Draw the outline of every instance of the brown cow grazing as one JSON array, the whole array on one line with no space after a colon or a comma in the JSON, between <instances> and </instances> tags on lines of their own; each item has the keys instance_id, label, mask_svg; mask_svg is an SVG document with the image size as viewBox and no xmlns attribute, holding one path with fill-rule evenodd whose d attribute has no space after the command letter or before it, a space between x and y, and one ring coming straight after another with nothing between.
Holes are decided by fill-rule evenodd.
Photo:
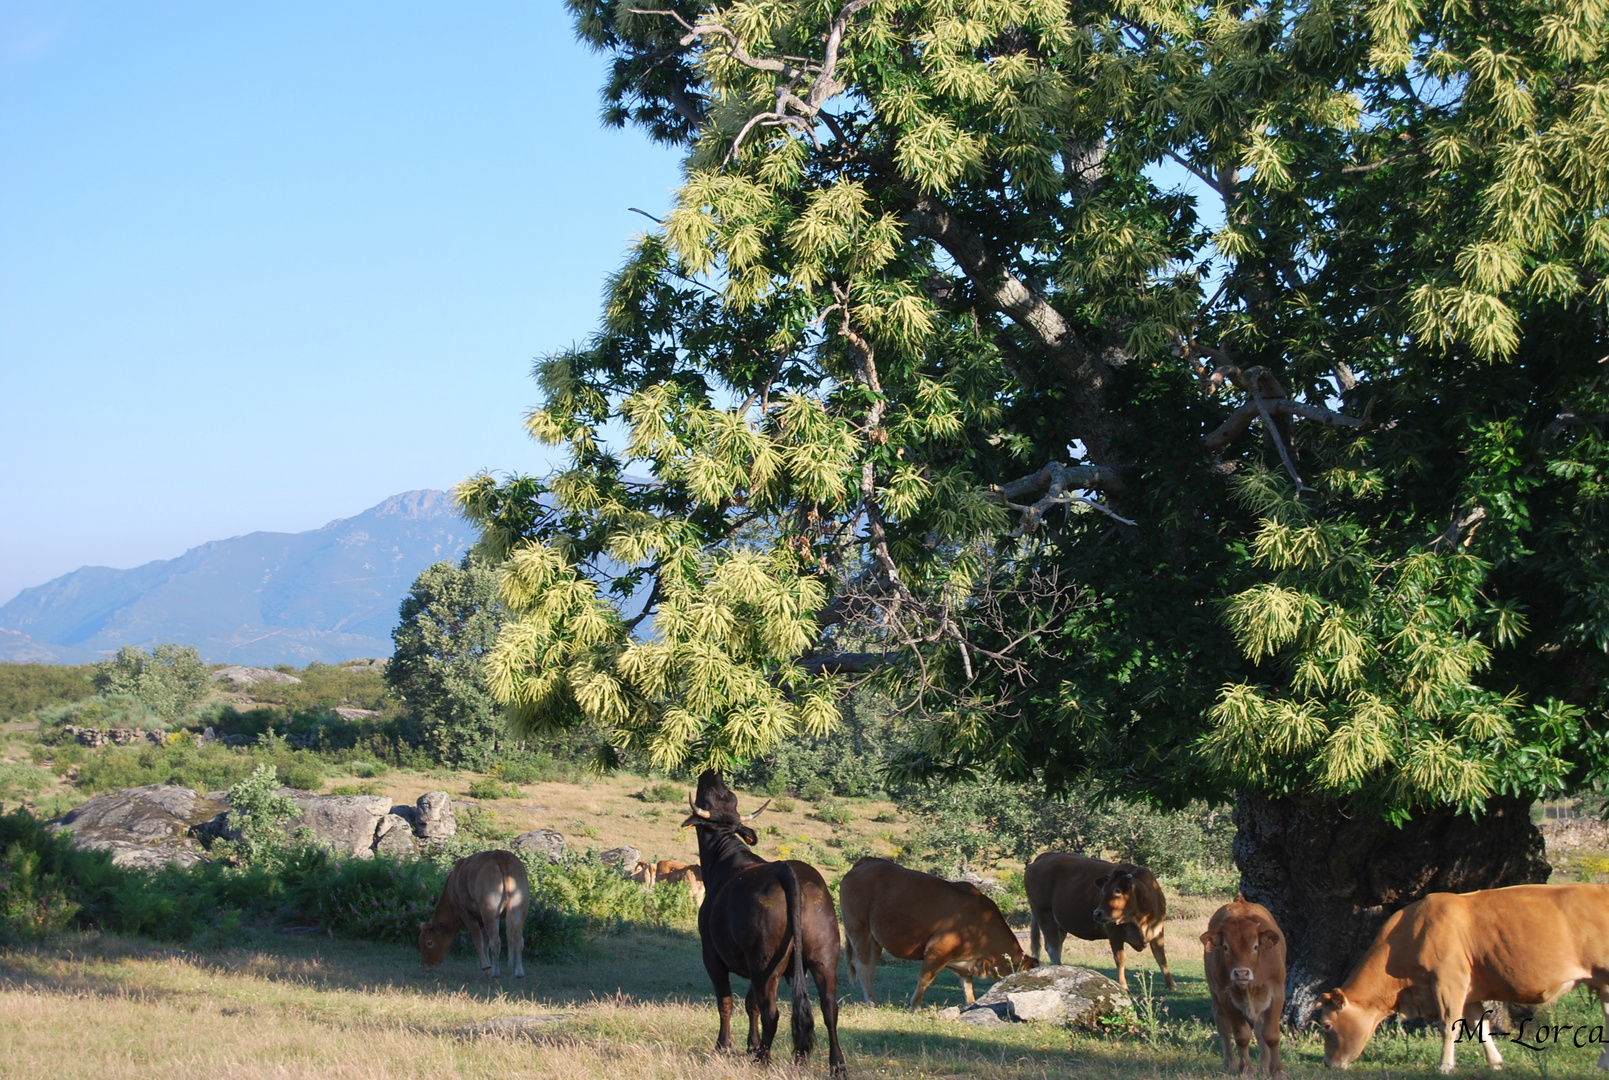
<instances>
[{"instance_id":1,"label":"brown cow grazing","mask_svg":"<svg viewBox=\"0 0 1609 1080\"><path fill-rule=\"evenodd\" d=\"M874 973L883 950L900 959L922 961L917 985L910 1003L913 1010L919 1006L929 984L946 967L960 975L967 1004L974 1003L973 977L993 978L1032 966L995 903L970 883L950 881L904 867L884 858L862 857L840 882L840 899L851 975L859 980L867 1004L874 1003Z\"/></svg>"},{"instance_id":2,"label":"brown cow grazing","mask_svg":"<svg viewBox=\"0 0 1609 1080\"><path fill-rule=\"evenodd\" d=\"M1453 1071L1456 1041L1479 1041L1493 1069L1502 1063L1483 1011L1484 1000L1546 1005L1583 983L1595 990L1609 1025L1609 884L1524 885L1462 894L1433 893L1390 915L1346 984L1324 996L1320 1014L1327 1066L1345 1068L1360 1055L1379 1023L1390 1013L1442 1024L1441 1070ZM1598 1069L1609 1069L1608 1049L1597 1061Z\"/></svg>"},{"instance_id":3,"label":"brown cow grazing","mask_svg":"<svg viewBox=\"0 0 1609 1080\"><path fill-rule=\"evenodd\" d=\"M1249 1048L1254 1032L1260 1047L1261 1070L1272 1077L1286 1075L1280 1059L1280 1019L1285 1000L1285 939L1268 910L1237 895L1235 902L1219 907L1202 936L1205 972L1211 998L1213 1016L1221 1038L1226 1071L1248 1074L1252 1071Z\"/></svg>"},{"instance_id":4,"label":"brown cow grazing","mask_svg":"<svg viewBox=\"0 0 1609 1080\"><path fill-rule=\"evenodd\" d=\"M787 976L792 986L791 1028L796 1062L804 1062L814 1044L814 1022L805 981L807 969L814 980L829 1035L829 1065L834 1076L847 1071L837 1032L836 974L840 951L838 922L827 884L816 869L798 860L770 862L749 850L759 840L737 809L737 800L718 774L707 770L700 777L696 801L683 827L696 827L702 873L708 892L698 918L704 961L718 999L720 1026L717 1050L730 1050L733 1003L730 976L734 973L751 981L745 1003L749 1018L748 1047L759 1063L768 1063L779 1017L777 994L780 979Z\"/></svg>"},{"instance_id":5,"label":"brown cow grazing","mask_svg":"<svg viewBox=\"0 0 1609 1080\"><path fill-rule=\"evenodd\" d=\"M638 861L634 866L628 876L633 880L644 885L646 889L652 890L656 881L656 871L655 864L644 861Z\"/></svg>"},{"instance_id":6,"label":"brown cow grazing","mask_svg":"<svg viewBox=\"0 0 1609 1080\"><path fill-rule=\"evenodd\" d=\"M428 971L442 964L459 930L469 930L475 944L481 969L496 978L499 974L498 959L501 946L498 924L500 916L506 920L507 943L516 978L523 978L523 932L531 890L523 862L508 850L484 851L456 861L449 875L431 920L422 924L419 940L421 966Z\"/></svg>"},{"instance_id":7,"label":"brown cow grazing","mask_svg":"<svg viewBox=\"0 0 1609 1080\"><path fill-rule=\"evenodd\" d=\"M1025 869L1024 882L1031 911L1030 951L1037 961L1042 937L1052 963L1061 964L1061 947L1067 933L1085 940L1109 939L1118 981L1127 990L1124 943L1139 951L1149 945L1170 990L1177 989L1166 960L1164 927L1166 908L1163 892L1148 868L1126 863L1118 864L1065 853L1045 852Z\"/></svg>"},{"instance_id":8,"label":"brown cow grazing","mask_svg":"<svg viewBox=\"0 0 1609 1080\"><path fill-rule=\"evenodd\" d=\"M686 883L696 910L702 905L706 892L702 877L702 872L698 864L681 863L671 860L660 860L656 867L657 881L666 884Z\"/></svg>"}]
</instances>

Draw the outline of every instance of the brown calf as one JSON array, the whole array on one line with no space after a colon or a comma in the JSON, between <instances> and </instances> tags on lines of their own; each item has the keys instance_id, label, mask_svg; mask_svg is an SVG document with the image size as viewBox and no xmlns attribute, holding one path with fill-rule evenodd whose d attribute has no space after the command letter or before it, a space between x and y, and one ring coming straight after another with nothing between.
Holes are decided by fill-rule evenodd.
<instances>
[{"instance_id":1,"label":"brown calf","mask_svg":"<svg viewBox=\"0 0 1609 1080\"><path fill-rule=\"evenodd\" d=\"M882 950L898 958L922 961L919 976L910 1004L912 1009L918 1007L931 981L945 968L955 971L961 979L967 1003L974 1002L973 977L993 978L1032 966L995 903L969 883L950 881L903 867L887 859L868 857L860 859L840 882L840 897L851 975L859 979L866 1002L872 1004L875 972Z\"/></svg>"},{"instance_id":2,"label":"brown calf","mask_svg":"<svg viewBox=\"0 0 1609 1080\"><path fill-rule=\"evenodd\" d=\"M695 863L683 863L670 860L660 860L655 868L657 882L671 884L685 882L688 886L695 909L700 908L706 895L700 866Z\"/></svg>"},{"instance_id":3,"label":"brown calf","mask_svg":"<svg viewBox=\"0 0 1609 1080\"><path fill-rule=\"evenodd\" d=\"M1204 950L1204 966L1215 1020L1222 1042L1225 1070L1245 1074L1252 1071L1249 1046L1254 1034L1259 1044L1261 1070L1271 1076L1285 1076L1280 1057L1280 1017L1285 1003L1285 940L1269 910L1237 895L1236 900L1217 909L1201 937Z\"/></svg>"},{"instance_id":4,"label":"brown calf","mask_svg":"<svg viewBox=\"0 0 1609 1080\"><path fill-rule=\"evenodd\" d=\"M1177 989L1166 960L1164 926L1167 906L1161 889L1149 869L1133 864L1117 864L1065 853L1047 852L1037 857L1025 870L1024 881L1031 911L1030 951L1037 961L1042 936L1052 964L1061 964L1061 947L1067 933L1084 940L1108 939L1117 971L1117 980L1127 990L1124 943L1139 951L1149 945L1170 990Z\"/></svg>"},{"instance_id":5,"label":"brown calf","mask_svg":"<svg viewBox=\"0 0 1609 1080\"><path fill-rule=\"evenodd\" d=\"M459 930L468 930L475 943L481 969L497 977L500 946L498 918L506 919L507 942L516 978L523 978L523 930L531 891L525 867L518 857L504 849L478 853L456 861L447 879L431 920L422 924L419 940L421 966L428 970L442 964Z\"/></svg>"}]
</instances>

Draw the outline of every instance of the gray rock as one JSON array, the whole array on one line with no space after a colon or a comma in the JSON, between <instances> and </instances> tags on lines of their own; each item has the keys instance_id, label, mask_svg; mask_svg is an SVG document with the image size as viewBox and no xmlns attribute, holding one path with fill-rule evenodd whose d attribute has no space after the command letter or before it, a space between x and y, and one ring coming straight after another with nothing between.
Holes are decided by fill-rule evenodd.
<instances>
[{"instance_id":1,"label":"gray rock","mask_svg":"<svg viewBox=\"0 0 1609 1080\"><path fill-rule=\"evenodd\" d=\"M291 799L301 812L301 821L292 823L292 827L304 826L310 829L316 839L337 855L367 858L372 856L377 838L381 819L388 815L391 808L391 799L381 796L315 796Z\"/></svg>"},{"instance_id":2,"label":"gray rock","mask_svg":"<svg viewBox=\"0 0 1609 1080\"><path fill-rule=\"evenodd\" d=\"M984 878L972 871L968 870L961 874L959 878L955 879L959 882L970 884L979 889L983 893L992 897L1004 895L1007 890L997 881Z\"/></svg>"},{"instance_id":3,"label":"gray rock","mask_svg":"<svg viewBox=\"0 0 1609 1080\"><path fill-rule=\"evenodd\" d=\"M641 850L628 846L623 846L606 850L600 853L599 859L606 866L618 868L628 873L633 871L642 858Z\"/></svg>"},{"instance_id":4,"label":"gray rock","mask_svg":"<svg viewBox=\"0 0 1609 1080\"><path fill-rule=\"evenodd\" d=\"M538 829L523 833L513 839L512 846L514 851L522 853L529 852L543 854L550 862L558 862L564 855L566 848L564 837L558 831L549 829Z\"/></svg>"},{"instance_id":5,"label":"gray rock","mask_svg":"<svg viewBox=\"0 0 1609 1080\"><path fill-rule=\"evenodd\" d=\"M938 1010L937 1015L938 1019L945 1021L955 1021L959 1020L961 1010L959 1006L952 1006Z\"/></svg>"},{"instance_id":6,"label":"gray rock","mask_svg":"<svg viewBox=\"0 0 1609 1080\"><path fill-rule=\"evenodd\" d=\"M391 812L380 819L373 847L375 854L384 854L396 857L408 857L417 854L417 843L414 838L410 822L399 815Z\"/></svg>"},{"instance_id":7,"label":"gray rock","mask_svg":"<svg viewBox=\"0 0 1609 1080\"><path fill-rule=\"evenodd\" d=\"M1006 995L1008 1010L1013 1020L1020 1022L1060 1022L1065 1020L1067 1013L1067 1003L1061 994L1052 989L1012 992Z\"/></svg>"},{"instance_id":8,"label":"gray rock","mask_svg":"<svg viewBox=\"0 0 1609 1080\"><path fill-rule=\"evenodd\" d=\"M243 690L258 684L274 684L279 685L298 684L302 681L297 677L270 669L237 665L232 665L220 669L211 674L212 681L228 682L234 690Z\"/></svg>"},{"instance_id":9,"label":"gray rock","mask_svg":"<svg viewBox=\"0 0 1609 1080\"><path fill-rule=\"evenodd\" d=\"M221 808L217 803L197 797L190 789L173 785L151 785L98 796L87 801L52 824L53 828L70 832L75 848L109 851L116 866L157 868L175 862L188 868L203 858L195 833L196 827L217 817Z\"/></svg>"},{"instance_id":10,"label":"gray rock","mask_svg":"<svg viewBox=\"0 0 1609 1080\"><path fill-rule=\"evenodd\" d=\"M1031 1012L1053 1012L1044 993L1051 993L1060 998L1063 1008L1055 1017L1058 1022L1090 1030L1099 1030L1101 1018L1116 1015L1130 1005L1130 998L1115 981L1101 974L1071 965L1039 967L1007 976L995 982L987 993L978 998L978 1005L996 1008L1011 1015L1019 998L1024 1010ZM1025 1015L1017 1015L1021 1019L1030 1019Z\"/></svg>"},{"instance_id":11,"label":"gray rock","mask_svg":"<svg viewBox=\"0 0 1609 1080\"><path fill-rule=\"evenodd\" d=\"M959 1022L977 1026L989 1027L1006 1025L1009 1021L1002 1016L1006 1008L1002 1005L984 1004L980 1003L961 1009L957 1017Z\"/></svg>"},{"instance_id":12,"label":"gray rock","mask_svg":"<svg viewBox=\"0 0 1609 1080\"><path fill-rule=\"evenodd\" d=\"M456 834L456 824L450 795L445 790L422 794L417 801L417 820L413 828L420 839L428 841L446 838Z\"/></svg>"}]
</instances>

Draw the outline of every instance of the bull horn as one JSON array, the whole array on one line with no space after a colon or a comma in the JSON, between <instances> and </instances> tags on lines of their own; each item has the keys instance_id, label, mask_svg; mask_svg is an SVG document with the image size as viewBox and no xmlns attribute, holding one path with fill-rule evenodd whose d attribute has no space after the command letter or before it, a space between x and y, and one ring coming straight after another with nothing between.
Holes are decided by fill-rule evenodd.
<instances>
[{"instance_id":1,"label":"bull horn","mask_svg":"<svg viewBox=\"0 0 1609 1080\"><path fill-rule=\"evenodd\" d=\"M694 795L690 792L689 797L690 807L695 814L702 818L708 819L712 817L711 812L698 807L694 799Z\"/></svg>"},{"instance_id":2,"label":"bull horn","mask_svg":"<svg viewBox=\"0 0 1609 1080\"><path fill-rule=\"evenodd\" d=\"M772 800L768 799L761 807L749 814L740 816L742 821L750 821L754 819L768 807Z\"/></svg>"}]
</instances>

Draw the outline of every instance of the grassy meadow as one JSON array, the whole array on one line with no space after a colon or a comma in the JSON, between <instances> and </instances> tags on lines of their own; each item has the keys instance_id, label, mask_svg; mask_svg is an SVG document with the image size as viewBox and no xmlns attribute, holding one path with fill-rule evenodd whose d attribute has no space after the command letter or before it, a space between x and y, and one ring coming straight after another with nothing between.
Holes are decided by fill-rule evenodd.
<instances>
[{"instance_id":1,"label":"grassy meadow","mask_svg":"<svg viewBox=\"0 0 1609 1080\"><path fill-rule=\"evenodd\" d=\"M484 979L465 944L437 972L423 973L411 948L246 929L233 947L198 951L97 934L65 934L0 951L0 1074L10 1078L128 1078L149 1076L407 1078L532 1076L582 1080L826 1075L823 1052L803 1072L785 1063L761 1070L741 1055L715 1055L716 1014L692 927L601 936L561 962L528 964L525 981ZM902 1006L914 984L916 964L887 961L879 970L879 1006L865 1006L841 969L842 1034L852 1076L890 1078L1208 1077L1220 1072L1198 949L1190 948L1210 908L1204 902L1179 913L1170 959L1181 989L1163 995L1148 954L1130 966L1137 1009L1126 1029L1091 1035L1038 1024L979 1029L940 1019L937 1011L962 999L957 980L943 974L915 1015ZM1366 1077L1431 1076L1439 1050L1439 1038L1381 1031L1352 1072ZM1535 1052L1503 1044L1509 1072L1522 1076L1575 1076L1590 1073L1598 1051L1569 1046ZM472 1035L454 1030L495 1018L553 1014L561 1017L523 1035ZM1324 1067L1316 1036L1286 1036L1286 1060L1292 1074L1314 1074ZM1597 1010L1577 991L1556 1009L1560 1022L1596 1023ZM1112 973L1103 947L1084 942L1069 959ZM1486 1074L1477 1051L1461 1046L1459 1075ZM777 1044L784 1063L789 1056L785 1015ZM736 1039L745 1037L740 1005Z\"/></svg>"}]
</instances>

